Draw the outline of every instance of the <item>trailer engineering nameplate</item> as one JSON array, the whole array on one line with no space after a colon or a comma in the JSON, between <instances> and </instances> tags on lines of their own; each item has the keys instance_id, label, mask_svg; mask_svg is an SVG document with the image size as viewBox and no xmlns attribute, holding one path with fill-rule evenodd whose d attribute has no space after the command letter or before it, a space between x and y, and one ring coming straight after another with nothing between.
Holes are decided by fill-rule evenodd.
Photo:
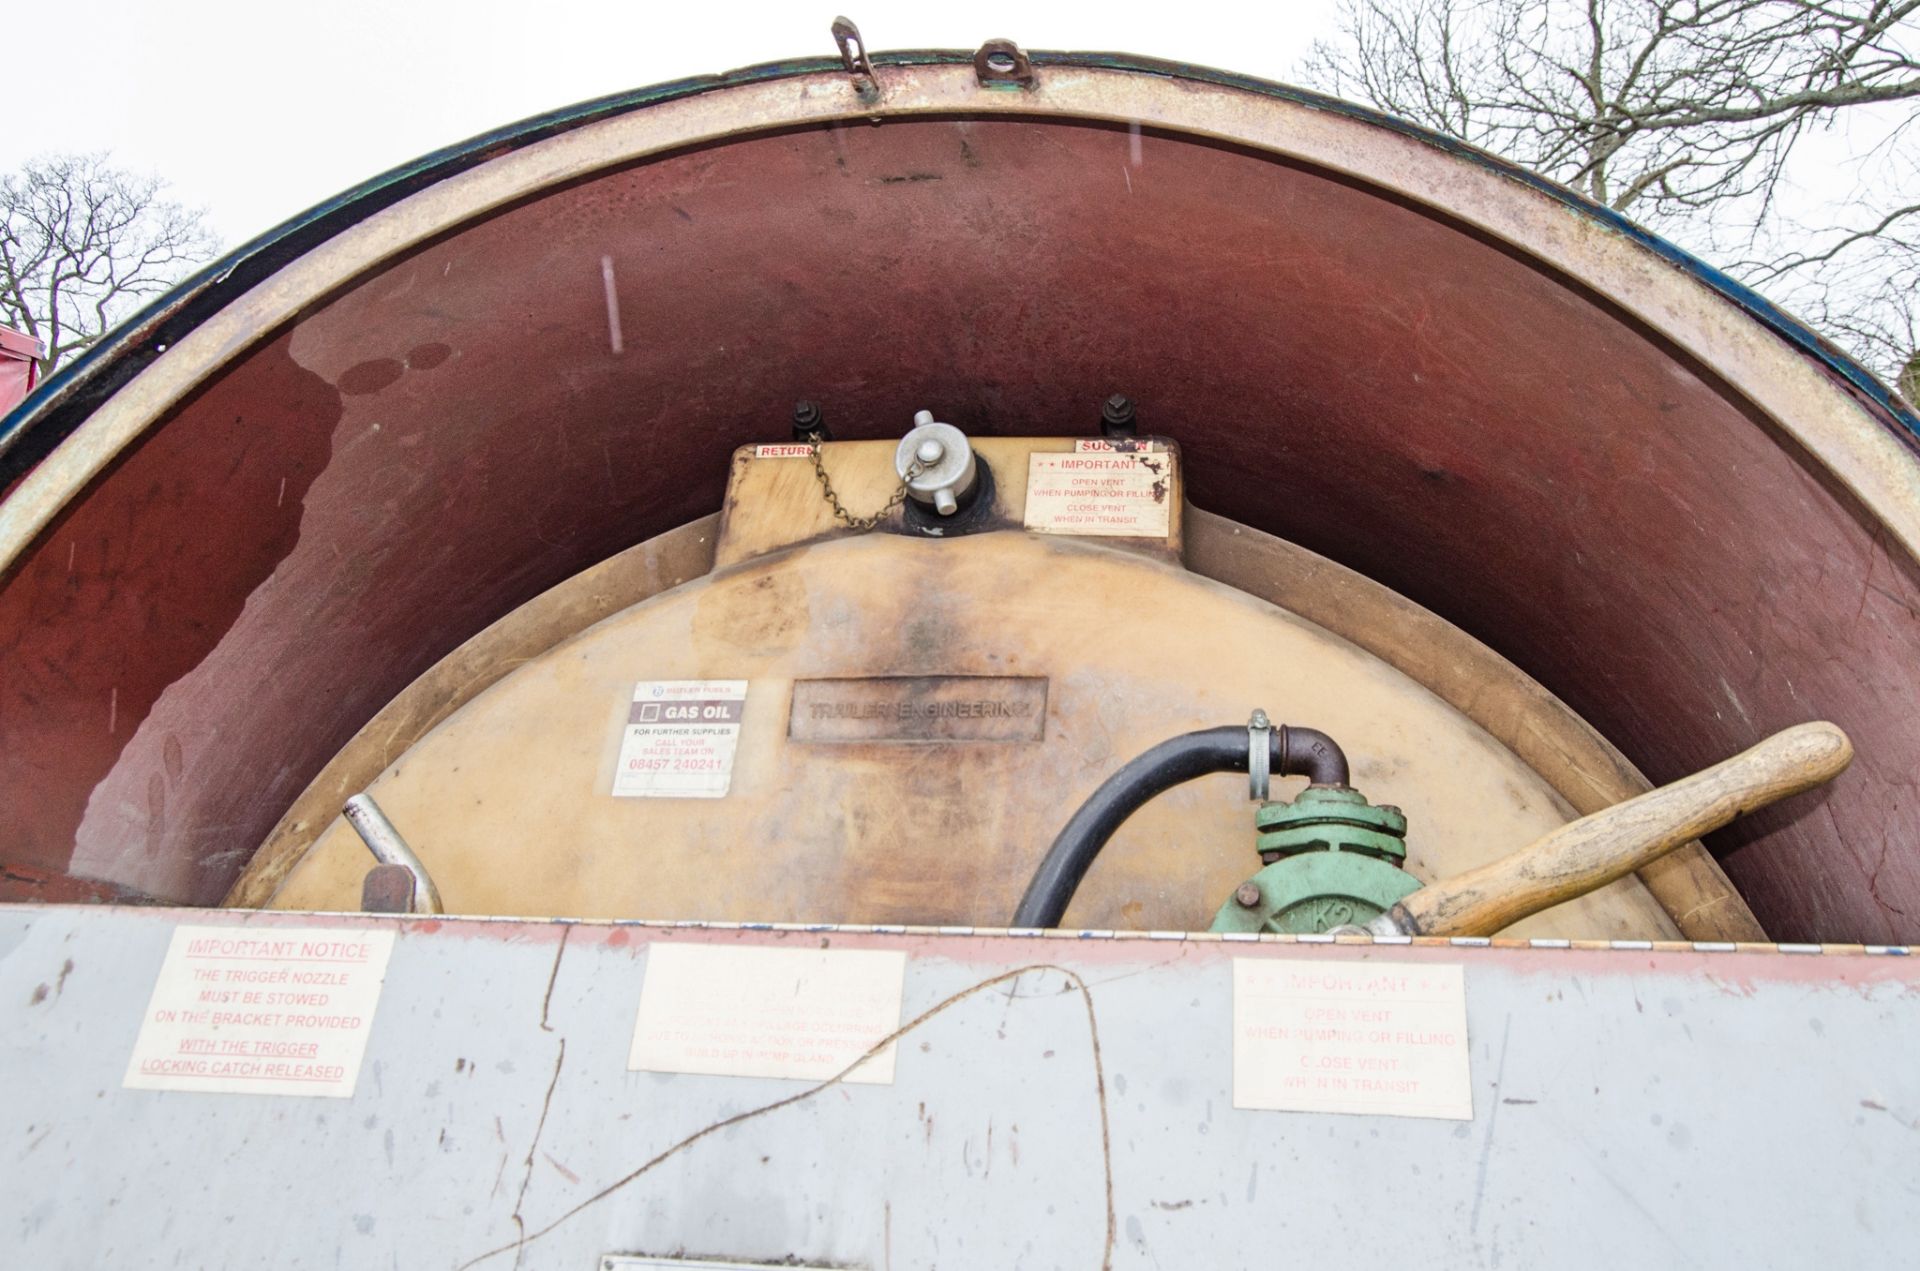
<instances>
[{"instance_id":1,"label":"trailer engineering nameplate","mask_svg":"<svg viewBox=\"0 0 1920 1271\"><path fill-rule=\"evenodd\" d=\"M1045 732L1048 680L1042 677L967 676L898 676L794 681L788 736L799 742L1014 742L1043 740Z\"/></svg>"}]
</instances>

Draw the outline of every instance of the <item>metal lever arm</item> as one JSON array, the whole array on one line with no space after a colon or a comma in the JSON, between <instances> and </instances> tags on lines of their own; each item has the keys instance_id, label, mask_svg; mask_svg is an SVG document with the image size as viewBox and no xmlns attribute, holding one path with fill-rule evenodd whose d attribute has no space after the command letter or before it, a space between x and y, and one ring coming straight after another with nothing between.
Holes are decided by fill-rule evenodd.
<instances>
[{"instance_id":1,"label":"metal lever arm","mask_svg":"<svg viewBox=\"0 0 1920 1271\"><path fill-rule=\"evenodd\" d=\"M348 798L342 814L360 836L373 856L382 864L404 868L414 878L412 913L439 914L444 912L439 894L424 866L371 796L363 793Z\"/></svg>"},{"instance_id":2,"label":"metal lever arm","mask_svg":"<svg viewBox=\"0 0 1920 1271\"><path fill-rule=\"evenodd\" d=\"M1596 889L1646 865L1675 848L1746 813L1824 783L1848 767L1854 753L1846 734L1832 723L1813 722L1786 729L1737 756L1698 773L1563 826L1510 856L1414 892L1367 926L1370 933L1442 936L1488 935L1538 911Z\"/></svg>"}]
</instances>

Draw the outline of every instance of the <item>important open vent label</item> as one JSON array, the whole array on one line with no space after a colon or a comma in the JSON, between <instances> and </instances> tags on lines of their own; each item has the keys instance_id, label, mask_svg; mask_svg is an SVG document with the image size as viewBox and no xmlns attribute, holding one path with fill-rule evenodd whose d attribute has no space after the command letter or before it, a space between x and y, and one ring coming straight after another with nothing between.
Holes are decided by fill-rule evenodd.
<instances>
[{"instance_id":1,"label":"important open vent label","mask_svg":"<svg viewBox=\"0 0 1920 1271\"><path fill-rule=\"evenodd\" d=\"M1024 520L1027 529L1048 533L1093 536L1166 538L1170 535L1175 455L1166 451L1121 451L1030 454Z\"/></svg>"},{"instance_id":2,"label":"important open vent label","mask_svg":"<svg viewBox=\"0 0 1920 1271\"><path fill-rule=\"evenodd\" d=\"M1462 966L1415 963L1347 963L1270 959L1234 959L1233 1088L1235 1108L1387 1115L1470 1120L1473 1116Z\"/></svg>"},{"instance_id":3,"label":"important open vent label","mask_svg":"<svg viewBox=\"0 0 1920 1271\"><path fill-rule=\"evenodd\" d=\"M342 1097L352 1096L395 939L392 930L273 928L250 931L204 926L176 927L124 1077L124 1087L142 1089Z\"/></svg>"}]
</instances>

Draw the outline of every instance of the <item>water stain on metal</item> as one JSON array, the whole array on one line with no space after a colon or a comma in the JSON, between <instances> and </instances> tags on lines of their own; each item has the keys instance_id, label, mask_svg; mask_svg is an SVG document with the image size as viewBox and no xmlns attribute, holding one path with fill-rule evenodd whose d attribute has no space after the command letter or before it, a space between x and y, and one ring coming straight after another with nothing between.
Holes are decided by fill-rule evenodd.
<instances>
[{"instance_id":1,"label":"water stain on metal","mask_svg":"<svg viewBox=\"0 0 1920 1271\"><path fill-rule=\"evenodd\" d=\"M701 601L692 622L695 636L731 646L744 653L776 652L789 647L806 633L810 622L807 591L801 581L789 572L752 572L714 587Z\"/></svg>"},{"instance_id":2,"label":"water stain on metal","mask_svg":"<svg viewBox=\"0 0 1920 1271\"><path fill-rule=\"evenodd\" d=\"M407 353L405 363L408 370L417 371L431 370L443 364L452 354L452 347L440 341L424 343L414 347Z\"/></svg>"},{"instance_id":3,"label":"water stain on metal","mask_svg":"<svg viewBox=\"0 0 1920 1271\"><path fill-rule=\"evenodd\" d=\"M359 363L345 371L338 381L339 390L347 396L362 396L374 394L398 381L406 368L400 361L390 358L380 358Z\"/></svg>"}]
</instances>

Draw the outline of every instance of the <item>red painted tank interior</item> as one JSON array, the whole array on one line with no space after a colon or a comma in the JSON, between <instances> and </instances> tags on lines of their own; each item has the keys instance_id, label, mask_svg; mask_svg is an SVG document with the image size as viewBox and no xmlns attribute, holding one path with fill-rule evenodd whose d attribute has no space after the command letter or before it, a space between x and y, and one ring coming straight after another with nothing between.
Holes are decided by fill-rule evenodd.
<instances>
[{"instance_id":1,"label":"red painted tank interior","mask_svg":"<svg viewBox=\"0 0 1920 1271\"><path fill-rule=\"evenodd\" d=\"M1127 132L1047 122L932 120L780 132L676 155L584 182L467 226L362 279L267 338L148 434L48 531L0 589L0 802L12 823L0 895L216 902L285 807L361 723L431 663L487 623L585 566L718 506L730 447L784 436L795 397L824 401L839 437L895 435L918 407L987 435L1091 432L1106 393L1132 393L1147 427L1183 445L1194 503L1298 542L1382 581L1474 633L1562 695L1657 780L1673 779L1805 718L1831 718L1851 732L1860 758L1834 786L1740 825L1710 843L1770 933L1780 939L1891 941L1919 938L1920 577L1841 489L1723 386L1598 297L1431 213L1325 174L1222 146L1147 134L1134 163ZM614 264L622 348L610 341L602 261Z\"/></svg>"}]
</instances>

